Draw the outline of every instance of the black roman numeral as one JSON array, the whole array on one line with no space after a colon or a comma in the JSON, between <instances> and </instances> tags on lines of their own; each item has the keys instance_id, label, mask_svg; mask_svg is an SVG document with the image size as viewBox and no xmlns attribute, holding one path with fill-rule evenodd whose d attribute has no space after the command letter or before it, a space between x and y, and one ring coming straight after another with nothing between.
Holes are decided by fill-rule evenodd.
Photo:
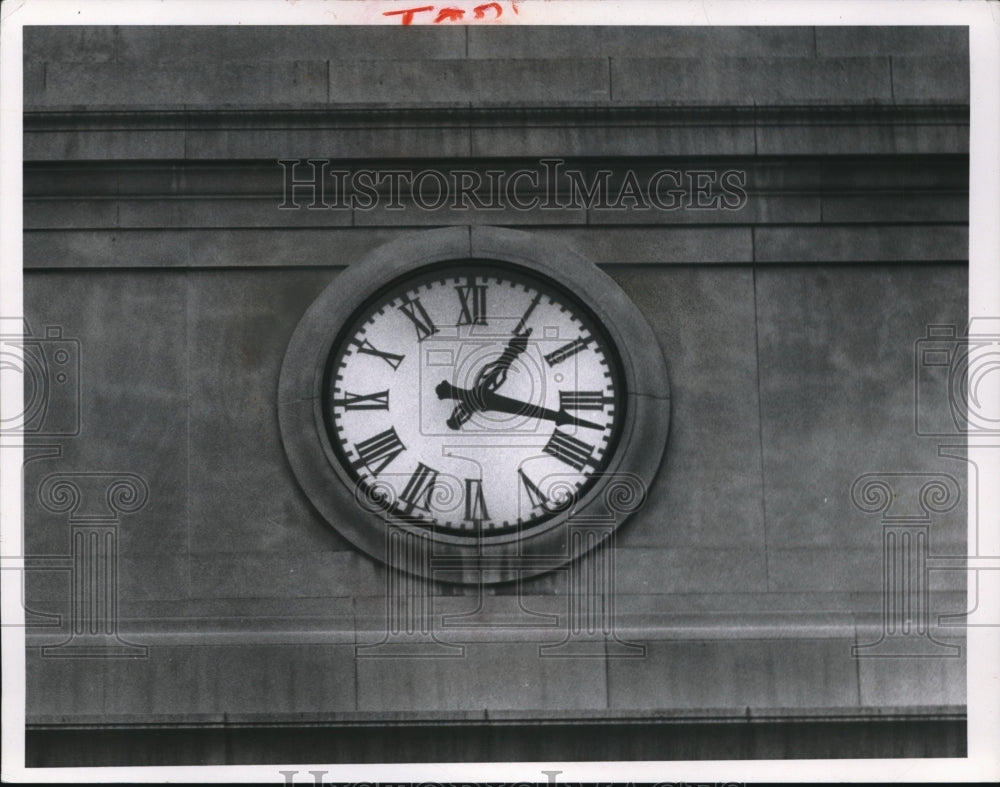
<instances>
[{"instance_id":1,"label":"black roman numeral","mask_svg":"<svg viewBox=\"0 0 1000 787\"><path fill-rule=\"evenodd\" d=\"M481 527L483 521L489 519L489 515L486 506L482 488L482 481L479 479L465 479L465 513L464 520L472 522L475 527Z\"/></svg>"},{"instance_id":2,"label":"black roman numeral","mask_svg":"<svg viewBox=\"0 0 1000 787\"><path fill-rule=\"evenodd\" d=\"M378 350L366 339L358 346L358 352L367 354L379 357L386 361L395 371L406 356L398 355Z\"/></svg>"},{"instance_id":3,"label":"black roman numeral","mask_svg":"<svg viewBox=\"0 0 1000 787\"><path fill-rule=\"evenodd\" d=\"M540 506L544 507L548 504L548 499L536 485L525 474L520 468L517 469L519 479L524 487L532 508Z\"/></svg>"},{"instance_id":4,"label":"black roman numeral","mask_svg":"<svg viewBox=\"0 0 1000 787\"><path fill-rule=\"evenodd\" d=\"M554 366L579 352L585 348L590 340L586 338L581 337L557 349L544 357L549 366Z\"/></svg>"},{"instance_id":5,"label":"black roman numeral","mask_svg":"<svg viewBox=\"0 0 1000 787\"><path fill-rule=\"evenodd\" d=\"M583 441L557 429L553 433L548 443L544 448L543 451L559 459L579 471L592 462L591 457L595 447Z\"/></svg>"},{"instance_id":6,"label":"black roman numeral","mask_svg":"<svg viewBox=\"0 0 1000 787\"><path fill-rule=\"evenodd\" d=\"M373 475L377 475L401 453L406 449L393 428L387 430L356 444L354 449L360 458L352 464L355 469L359 469L364 465Z\"/></svg>"},{"instance_id":7,"label":"black roman numeral","mask_svg":"<svg viewBox=\"0 0 1000 787\"><path fill-rule=\"evenodd\" d=\"M513 334L518 335L525 335L530 334L531 330L525 331L526 324L532 313L539 303L541 298L541 294L537 292L532 300L513 331Z\"/></svg>"},{"instance_id":8,"label":"black roman numeral","mask_svg":"<svg viewBox=\"0 0 1000 787\"><path fill-rule=\"evenodd\" d=\"M389 392L388 390L369 394L356 394L345 391L343 398L334 398L332 402L334 406L342 406L347 410L389 410L389 405L388 400Z\"/></svg>"},{"instance_id":9,"label":"black roman numeral","mask_svg":"<svg viewBox=\"0 0 1000 787\"><path fill-rule=\"evenodd\" d=\"M476 284L471 276L465 285L459 285L455 287L459 296L461 311L456 325L487 325L486 314L486 301L487 285L481 284Z\"/></svg>"},{"instance_id":10,"label":"black roman numeral","mask_svg":"<svg viewBox=\"0 0 1000 787\"><path fill-rule=\"evenodd\" d=\"M426 512L430 511L431 496L438 477L438 471L418 462L417 468L411 476L399 498L402 503L403 515L410 515L416 509Z\"/></svg>"},{"instance_id":11,"label":"black roman numeral","mask_svg":"<svg viewBox=\"0 0 1000 787\"><path fill-rule=\"evenodd\" d=\"M606 399L602 391L559 391L559 402L561 410L602 410L605 404L610 403L611 399Z\"/></svg>"},{"instance_id":12,"label":"black roman numeral","mask_svg":"<svg viewBox=\"0 0 1000 787\"><path fill-rule=\"evenodd\" d=\"M438 331L432 320L418 298L411 300L404 294L402 304L398 307L412 322L417 332L418 341L422 341Z\"/></svg>"}]
</instances>

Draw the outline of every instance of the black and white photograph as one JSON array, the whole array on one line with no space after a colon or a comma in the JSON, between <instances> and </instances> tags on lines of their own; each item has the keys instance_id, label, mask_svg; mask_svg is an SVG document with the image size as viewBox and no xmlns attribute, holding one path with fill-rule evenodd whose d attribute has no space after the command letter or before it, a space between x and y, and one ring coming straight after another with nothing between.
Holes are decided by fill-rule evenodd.
<instances>
[{"instance_id":1,"label":"black and white photograph","mask_svg":"<svg viewBox=\"0 0 1000 787\"><path fill-rule=\"evenodd\" d=\"M555 2L26 2L2 7L2 285L0 293L4 781L250 781L289 785L414 781L740 783L758 780L993 780L999 778L1000 539L996 493L1000 476L1000 49L996 8L985 2L785 3Z\"/></svg>"}]
</instances>

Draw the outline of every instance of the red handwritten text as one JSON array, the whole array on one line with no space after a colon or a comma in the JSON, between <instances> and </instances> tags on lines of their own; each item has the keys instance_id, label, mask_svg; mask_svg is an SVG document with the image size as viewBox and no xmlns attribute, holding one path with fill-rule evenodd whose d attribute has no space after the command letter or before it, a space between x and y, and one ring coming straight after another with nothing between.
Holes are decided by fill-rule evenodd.
<instances>
[{"instance_id":1,"label":"red handwritten text","mask_svg":"<svg viewBox=\"0 0 1000 787\"><path fill-rule=\"evenodd\" d=\"M438 8L432 5L383 12L383 16L399 16L403 26L412 24L416 15L437 10L437 16L433 19L433 23L438 24L444 22L455 22L465 20L466 10L451 6ZM489 2L473 8L474 19L492 21L500 18L503 13L503 8L499 2ZM509 1L509 5L515 14L519 13L516 3Z\"/></svg>"}]
</instances>

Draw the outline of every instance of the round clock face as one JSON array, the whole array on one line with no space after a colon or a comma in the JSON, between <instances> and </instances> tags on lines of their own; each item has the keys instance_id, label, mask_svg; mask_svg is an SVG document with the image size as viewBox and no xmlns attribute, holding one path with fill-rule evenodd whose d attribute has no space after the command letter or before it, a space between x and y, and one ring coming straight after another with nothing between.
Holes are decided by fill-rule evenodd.
<instances>
[{"instance_id":1,"label":"round clock face","mask_svg":"<svg viewBox=\"0 0 1000 787\"><path fill-rule=\"evenodd\" d=\"M483 538L542 526L586 493L615 450L625 411L624 383L614 346L579 299L546 279L518 266L477 262L446 263L392 283L349 318L330 355L323 385L323 416L334 454L361 494L402 520L426 527L444 538Z\"/></svg>"}]
</instances>

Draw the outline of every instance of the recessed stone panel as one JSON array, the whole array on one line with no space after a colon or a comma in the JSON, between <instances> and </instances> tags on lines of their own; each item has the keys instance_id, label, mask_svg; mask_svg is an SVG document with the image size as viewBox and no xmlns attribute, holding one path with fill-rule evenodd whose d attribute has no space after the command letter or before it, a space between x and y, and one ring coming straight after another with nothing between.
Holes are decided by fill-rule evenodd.
<instances>
[{"instance_id":1,"label":"recessed stone panel","mask_svg":"<svg viewBox=\"0 0 1000 787\"><path fill-rule=\"evenodd\" d=\"M732 548L741 545L751 551L760 546L764 525L763 520L759 432L759 410L756 392L757 373L753 274L749 268L679 266L667 269L628 267L609 269L653 326L671 377L670 401L662 404L671 409L671 430L663 463L649 490L647 501L619 536L622 546L693 547L707 552L709 547Z\"/></svg>"},{"instance_id":2,"label":"recessed stone panel","mask_svg":"<svg viewBox=\"0 0 1000 787\"><path fill-rule=\"evenodd\" d=\"M795 640L739 640L724 642L689 640L647 642L645 658L609 660L609 704L611 708L658 709L666 711L685 709L710 709L740 713L750 710L792 708L810 706L845 708L859 705L856 665L850 654L851 639Z\"/></svg>"},{"instance_id":3,"label":"recessed stone panel","mask_svg":"<svg viewBox=\"0 0 1000 787\"><path fill-rule=\"evenodd\" d=\"M382 658L362 658L357 663L358 709L364 711L506 710L556 708L562 710L604 708L607 703L604 660L600 658L560 658L539 655L539 643L534 642L495 642L466 644L464 655L452 657Z\"/></svg>"},{"instance_id":4,"label":"recessed stone panel","mask_svg":"<svg viewBox=\"0 0 1000 787\"><path fill-rule=\"evenodd\" d=\"M958 462L937 456L937 442L917 435L918 418L937 422L950 408L946 387L917 402L914 393L918 376L927 374L919 350L929 325L952 324L961 332L966 316L966 267L928 265L918 267L884 266L805 268L760 268L757 273L761 406L767 537L767 545L827 550L827 569L815 562L822 552L813 553L810 583L825 583L832 572L846 579L843 548L858 546L880 551L882 523L878 512L865 512L852 503L852 484L864 473L944 473L964 487L965 470ZM950 548L963 541L965 529L965 503L960 502L949 512L928 517L933 543ZM863 581L868 574L858 573L851 582Z\"/></svg>"}]
</instances>

